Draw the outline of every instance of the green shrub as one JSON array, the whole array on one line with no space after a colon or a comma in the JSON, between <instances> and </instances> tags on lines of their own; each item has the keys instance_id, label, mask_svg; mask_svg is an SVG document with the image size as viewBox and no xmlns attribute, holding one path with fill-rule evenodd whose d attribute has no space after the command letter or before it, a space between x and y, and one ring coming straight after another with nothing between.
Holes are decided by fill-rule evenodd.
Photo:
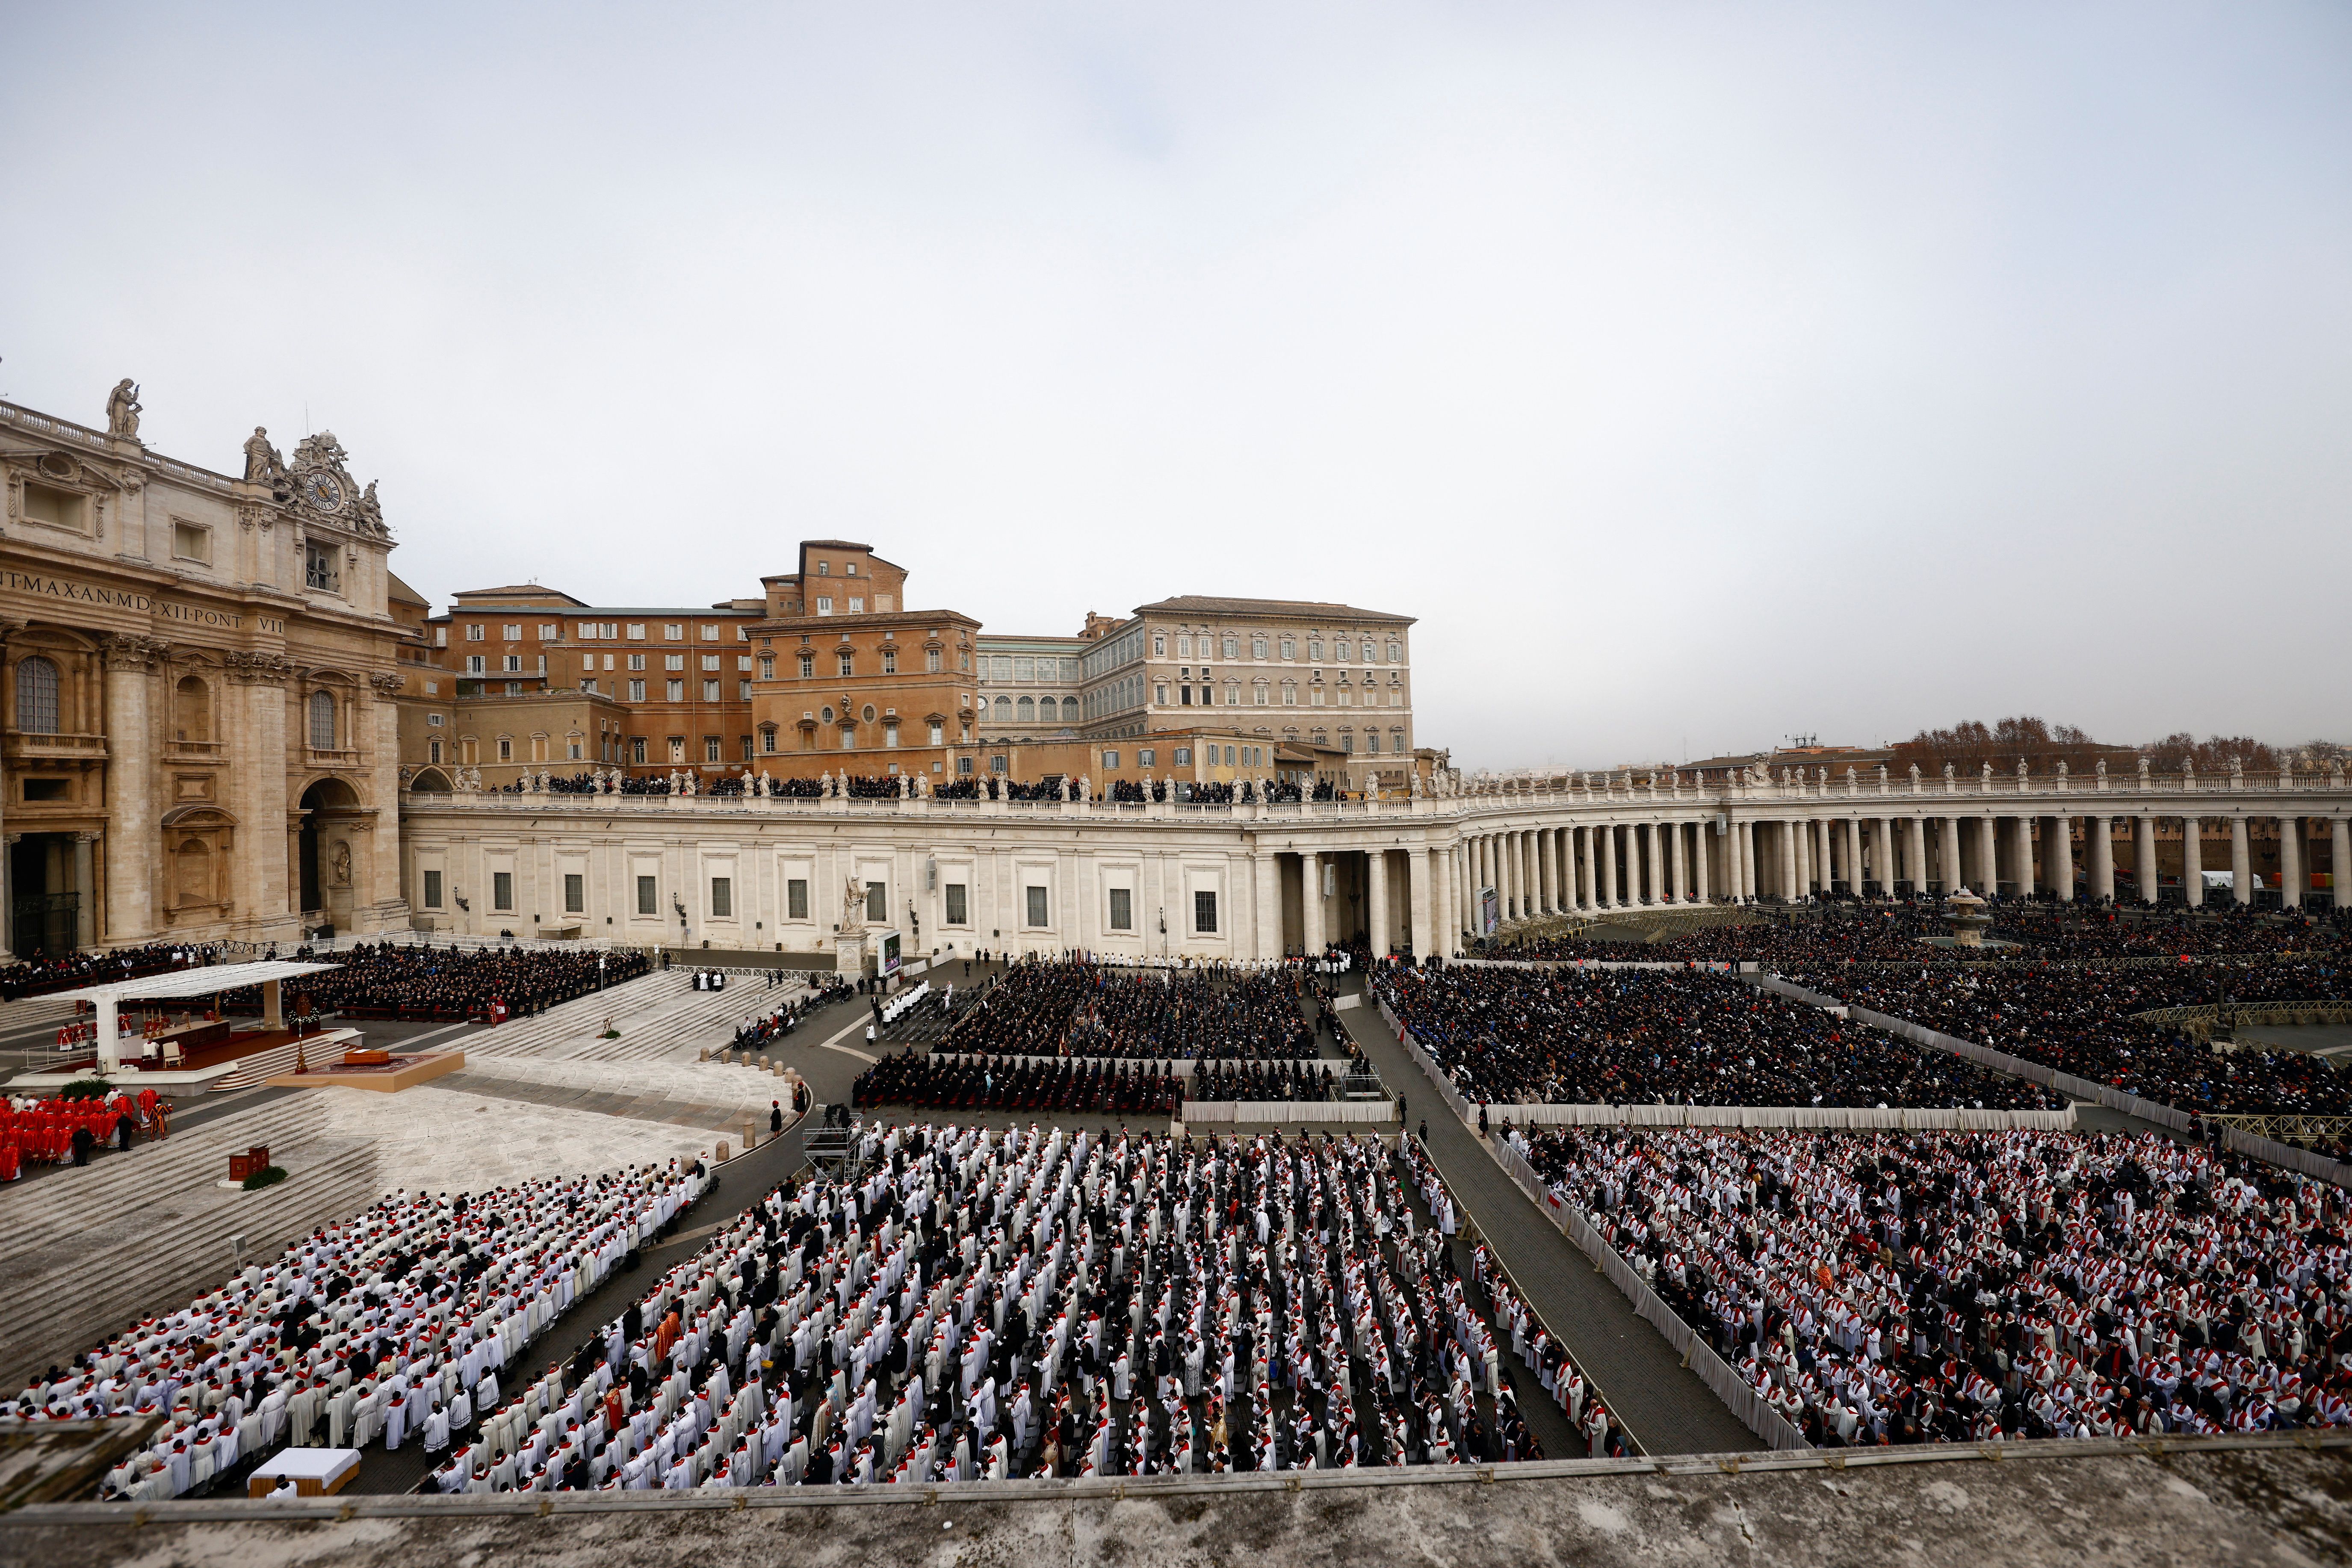
<instances>
[{"instance_id":1,"label":"green shrub","mask_svg":"<svg viewBox=\"0 0 2352 1568\"><path fill-rule=\"evenodd\" d=\"M59 1092L59 1099L71 1100L103 1100L116 1091L116 1086L103 1079L89 1079L74 1081L64 1087Z\"/></svg>"},{"instance_id":2,"label":"green shrub","mask_svg":"<svg viewBox=\"0 0 2352 1568\"><path fill-rule=\"evenodd\" d=\"M281 1167L271 1165L247 1177L242 1184L244 1190L252 1191L268 1187L287 1180L289 1173Z\"/></svg>"}]
</instances>

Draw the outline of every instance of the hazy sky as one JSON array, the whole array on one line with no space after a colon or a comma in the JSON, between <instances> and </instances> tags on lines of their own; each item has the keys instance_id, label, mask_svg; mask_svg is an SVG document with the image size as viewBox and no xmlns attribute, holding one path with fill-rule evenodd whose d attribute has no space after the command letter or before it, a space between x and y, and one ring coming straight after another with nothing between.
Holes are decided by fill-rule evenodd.
<instances>
[{"instance_id":1,"label":"hazy sky","mask_svg":"<svg viewBox=\"0 0 2352 1568\"><path fill-rule=\"evenodd\" d=\"M2033 711L2125 742L2179 729L2352 739L2342 704L2352 462L2352 10L2341 5L1397 6L9 6L0 17L0 136L11 149L0 281L0 396L94 423L117 376L137 376L157 447L226 470L257 421L289 450L307 426L336 430L401 542L394 567L429 597L530 576L599 602L698 604L755 591L803 536L852 536L910 568L913 603L961 608L997 631L1073 633L1083 616L1181 592L1336 599L1415 616L1418 735L1471 766L1700 755L1805 733L1865 744L1959 720Z\"/></svg>"}]
</instances>

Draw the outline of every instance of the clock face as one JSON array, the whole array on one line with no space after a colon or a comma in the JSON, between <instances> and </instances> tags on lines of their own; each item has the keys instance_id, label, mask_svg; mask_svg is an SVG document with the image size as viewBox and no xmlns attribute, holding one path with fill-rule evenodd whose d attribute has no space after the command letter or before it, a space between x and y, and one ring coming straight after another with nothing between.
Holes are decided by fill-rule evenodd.
<instances>
[{"instance_id":1,"label":"clock face","mask_svg":"<svg viewBox=\"0 0 2352 1568\"><path fill-rule=\"evenodd\" d=\"M323 510L333 511L341 506L345 498L343 489L339 481L331 475L314 472L304 477L302 487L305 497L311 504Z\"/></svg>"}]
</instances>

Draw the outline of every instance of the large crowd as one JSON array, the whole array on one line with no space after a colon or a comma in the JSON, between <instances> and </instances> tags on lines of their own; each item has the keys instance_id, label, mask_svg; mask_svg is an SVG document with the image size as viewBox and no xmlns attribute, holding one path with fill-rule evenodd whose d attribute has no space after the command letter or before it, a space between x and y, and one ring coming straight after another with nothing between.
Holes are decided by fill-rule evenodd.
<instances>
[{"instance_id":1,"label":"large crowd","mask_svg":"<svg viewBox=\"0 0 2352 1568\"><path fill-rule=\"evenodd\" d=\"M996 1110L1168 1115L1180 1109L1184 1089L1181 1077L1155 1065L1119 1061L919 1054L910 1050L883 1057L856 1079L850 1102L856 1107L896 1105L950 1110Z\"/></svg>"},{"instance_id":2,"label":"large crowd","mask_svg":"<svg viewBox=\"0 0 2352 1568\"><path fill-rule=\"evenodd\" d=\"M471 1194L395 1194L341 1224L319 1228L176 1312L147 1319L35 1381L3 1414L29 1421L164 1414L169 1419L147 1446L107 1477L105 1494L149 1500L182 1496L280 1445L396 1448L411 1439L431 1447L499 1403L499 1375L525 1348L702 1192L702 1167L673 1167L541 1183Z\"/></svg>"},{"instance_id":3,"label":"large crowd","mask_svg":"<svg viewBox=\"0 0 2352 1568\"><path fill-rule=\"evenodd\" d=\"M651 968L647 956L636 951L509 947L459 948L384 943L318 955L340 966L288 983L288 992L309 995L318 1013L339 1013L347 1017L426 1020L499 1019L537 1013L568 1000L645 975ZM257 1013L263 1002L257 986L226 992L224 1011ZM312 955L306 948L294 955L306 960Z\"/></svg>"},{"instance_id":4,"label":"large crowd","mask_svg":"<svg viewBox=\"0 0 2352 1568\"><path fill-rule=\"evenodd\" d=\"M2352 1199L2336 1188L2157 1135L1890 1132L1872 1135L1695 1129L1552 1131L1512 1140L1562 1201L1580 1210L1692 1328L1705 1335L1811 1444L1823 1447L2149 1433L2220 1433L2352 1423L2352 1258L2345 1234Z\"/></svg>"},{"instance_id":5,"label":"large crowd","mask_svg":"<svg viewBox=\"0 0 2352 1568\"><path fill-rule=\"evenodd\" d=\"M1593 1452L1623 1450L1622 1435L1499 1279L1485 1311L1429 1215L1451 1215L1451 1201L1416 1149L1393 1153L1370 1141L1181 1142L1053 1130L1000 1132L950 1126L856 1131L859 1173L777 1189L667 1275L574 1358L454 1447L432 1483L446 1491L675 1489L1360 1467L1540 1458L1502 1367L1504 1340L1580 1413Z\"/></svg>"},{"instance_id":6,"label":"large crowd","mask_svg":"<svg viewBox=\"0 0 2352 1568\"><path fill-rule=\"evenodd\" d=\"M1011 966L971 1005L961 1010L937 1047L944 1052L1149 1059L1307 1059L1317 1056L1315 1036L1299 1009L1298 976L1289 968L1225 972L1225 979L1198 971L1119 972L1083 961L1025 960Z\"/></svg>"},{"instance_id":7,"label":"large crowd","mask_svg":"<svg viewBox=\"0 0 2352 1568\"><path fill-rule=\"evenodd\" d=\"M1934 964L1795 970L1790 980L1811 990L2190 1112L2352 1114L2352 1081L2315 1053L2247 1046L2221 1052L2169 1026L2137 1021L2133 1014L2195 1003L2298 998L2275 994L2339 990L2326 965L2282 961L2268 963L2120 967L2079 963Z\"/></svg>"},{"instance_id":8,"label":"large crowd","mask_svg":"<svg viewBox=\"0 0 2352 1568\"><path fill-rule=\"evenodd\" d=\"M1983 1068L1948 1052L1920 1047L1715 972L1693 969L1538 969L1451 966L1375 971L1370 990L1467 1100L1493 1103L1670 1104L1769 1107L2054 1108L2062 1102L2033 1084Z\"/></svg>"},{"instance_id":9,"label":"large crowd","mask_svg":"<svg viewBox=\"0 0 2352 1568\"><path fill-rule=\"evenodd\" d=\"M184 968L225 962L218 944L159 943L132 948L118 948L24 958L0 968L0 1001L175 972Z\"/></svg>"}]
</instances>

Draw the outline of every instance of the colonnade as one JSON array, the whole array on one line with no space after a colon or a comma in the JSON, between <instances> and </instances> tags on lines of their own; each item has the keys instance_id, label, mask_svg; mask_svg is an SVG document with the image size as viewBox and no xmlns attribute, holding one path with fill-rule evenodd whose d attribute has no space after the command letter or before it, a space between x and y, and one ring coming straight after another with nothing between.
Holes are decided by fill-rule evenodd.
<instances>
[{"instance_id":1,"label":"colonnade","mask_svg":"<svg viewBox=\"0 0 2352 1568\"><path fill-rule=\"evenodd\" d=\"M2080 889L2094 900L2113 900L2117 888L2116 833L2128 837L2126 900L2157 902L2158 823L2181 839L2181 894L2192 907L2204 904L2204 836L2219 819L2228 823L2233 900L2250 905L2256 892L2248 823L2271 816L2280 842L2278 890L2284 907L2300 907L2311 890L2308 873L2325 855L2334 904L2352 905L2352 818L2235 812L2225 817L1981 812L1957 814L1717 812L1626 820L1517 826L1465 824L1459 843L1447 854L1445 900L1456 929L1475 938L1506 923L1541 916L1831 895L1881 897L1944 892L1955 887L2072 901Z\"/></svg>"}]
</instances>

